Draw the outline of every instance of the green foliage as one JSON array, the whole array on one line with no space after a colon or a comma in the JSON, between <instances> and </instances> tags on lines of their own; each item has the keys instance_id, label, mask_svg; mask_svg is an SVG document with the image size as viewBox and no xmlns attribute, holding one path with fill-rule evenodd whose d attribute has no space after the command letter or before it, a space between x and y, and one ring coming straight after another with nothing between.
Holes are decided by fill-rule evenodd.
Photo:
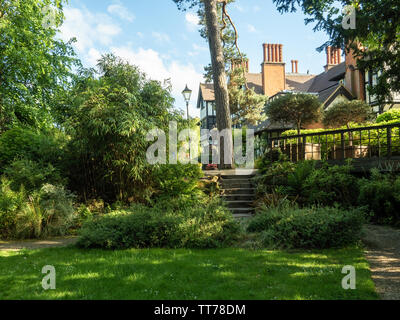
<instances>
[{"instance_id":1,"label":"green foliage","mask_svg":"<svg viewBox=\"0 0 400 320\"><path fill-rule=\"evenodd\" d=\"M255 179L257 186L257 195L260 200L268 195L276 194L278 196L294 201L303 206L312 205L331 206L338 204L347 207L357 204L358 190L357 180L351 173L351 165L339 166L332 166L325 164L321 167L316 167L316 163L312 161L304 161L296 164L289 162L276 162L269 165L264 173Z\"/></svg>"},{"instance_id":2,"label":"green foliage","mask_svg":"<svg viewBox=\"0 0 400 320\"><path fill-rule=\"evenodd\" d=\"M342 166L331 166L327 164L320 169L313 170L304 181L304 185L302 186L304 198L304 202L308 204L316 204L324 206L332 206L338 204L346 207L357 204L358 191L357 180L351 173L351 165L349 164Z\"/></svg>"},{"instance_id":3,"label":"green foliage","mask_svg":"<svg viewBox=\"0 0 400 320\"><path fill-rule=\"evenodd\" d=\"M288 178L289 174L295 170L295 164L290 162L285 161L281 162L276 162L271 164L267 166L267 168L261 176L257 176L254 180L257 186L257 194L269 193L279 187L288 185Z\"/></svg>"},{"instance_id":4,"label":"green foliage","mask_svg":"<svg viewBox=\"0 0 400 320\"><path fill-rule=\"evenodd\" d=\"M65 235L75 222L76 215L73 205L74 196L61 187L46 184L38 191L28 196L23 188L17 191L13 191L10 186L10 182L3 177L0 186L0 237L4 239L16 238L19 239L27 239L54 236L60 236Z\"/></svg>"},{"instance_id":5,"label":"green foliage","mask_svg":"<svg viewBox=\"0 0 400 320\"><path fill-rule=\"evenodd\" d=\"M261 237L265 246L274 248L319 249L341 247L347 246L355 243L360 240L363 223L365 222L365 214L364 209L343 210L336 208L309 208L301 209L288 207L284 208L265 208L251 220L247 230L250 232L262 232Z\"/></svg>"},{"instance_id":6,"label":"green foliage","mask_svg":"<svg viewBox=\"0 0 400 320\"><path fill-rule=\"evenodd\" d=\"M330 39L318 49L322 50L328 45L344 47L349 45L359 59L355 67L360 70L370 70L377 75L378 84L369 90L372 95L376 95L382 111L386 101L393 101L392 92L400 92L400 44L399 40L400 10L393 0L383 0L379 1L371 0L356 1L352 0L273 0L280 12L294 12L299 7L307 17L305 20L306 24L315 23L314 31L325 31ZM356 16L356 29L346 29L341 26L344 16L341 9L348 5L354 7Z\"/></svg>"},{"instance_id":7,"label":"green foliage","mask_svg":"<svg viewBox=\"0 0 400 320\"><path fill-rule=\"evenodd\" d=\"M13 190L19 190L22 185L28 193L41 188L44 184L48 183L56 185L60 184L62 185L66 182L61 176L60 172L50 164L47 165L30 160L24 159L19 160L15 160L10 166L6 167L4 171L4 175L11 181L11 186Z\"/></svg>"},{"instance_id":8,"label":"green foliage","mask_svg":"<svg viewBox=\"0 0 400 320\"><path fill-rule=\"evenodd\" d=\"M0 182L0 238L10 238L14 236L16 212L18 212L25 207L26 200L26 195L23 189L17 192L12 190L10 186L10 182L3 177Z\"/></svg>"},{"instance_id":9,"label":"green foliage","mask_svg":"<svg viewBox=\"0 0 400 320\"><path fill-rule=\"evenodd\" d=\"M157 128L167 133L169 129L169 121L178 121L178 131L185 125L181 114L172 108L173 100L169 91L163 88L159 82L149 80L135 67L112 55L105 55L99 62L101 73L99 78L95 80L95 75L89 73L77 84L67 102L73 101L72 114L68 116L64 125L72 137L69 147L69 157L70 185L71 189L88 198L101 198L109 202L120 201L127 202L148 201L156 191L153 187L155 166L149 164L146 157L147 150L153 142L147 141L146 137L151 130ZM165 184L161 188L167 188L172 187Z\"/></svg>"},{"instance_id":10,"label":"green foliage","mask_svg":"<svg viewBox=\"0 0 400 320\"><path fill-rule=\"evenodd\" d=\"M400 121L400 109L393 109L391 110L386 112L378 116L376 122L380 124L384 124L385 122L396 121Z\"/></svg>"},{"instance_id":11,"label":"green foliage","mask_svg":"<svg viewBox=\"0 0 400 320\"><path fill-rule=\"evenodd\" d=\"M336 104L323 112L323 122L326 127L331 127L336 128L340 127L345 126L350 129L350 123L356 123L361 124L366 122L373 117L372 107L363 101L357 100L350 101L340 102Z\"/></svg>"},{"instance_id":12,"label":"green foliage","mask_svg":"<svg viewBox=\"0 0 400 320\"><path fill-rule=\"evenodd\" d=\"M198 190L198 183L199 179L204 175L201 169L201 165L181 164L174 165L161 165L154 169L154 179L155 185L154 187L157 191L157 196L163 198L174 198L180 195L190 195L194 193Z\"/></svg>"},{"instance_id":13,"label":"green foliage","mask_svg":"<svg viewBox=\"0 0 400 320\"><path fill-rule=\"evenodd\" d=\"M67 142L65 135L56 129L41 131L37 131L26 128L14 128L0 135L0 170L12 164L14 160L23 159L39 162L45 165L50 164L60 168L64 154L64 149Z\"/></svg>"},{"instance_id":14,"label":"green foliage","mask_svg":"<svg viewBox=\"0 0 400 320\"><path fill-rule=\"evenodd\" d=\"M49 127L53 125L50 111L55 94L68 86L68 81L72 75L70 71L73 67L79 64L75 56L71 43L64 43L57 35L64 18L62 10L65 0L2 0L0 6L0 64L0 133L5 131L17 125L27 125L35 127ZM47 6L52 6L54 10L54 25L46 26L44 13L42 9Z\"/></svg>"},{"instance_id":15,"label":"green foliage","mask_svg":"<svg viewBox=\"0 0 400 320\"><path fill-rule=\"evenodd\" d=\"M238 68L230 73L230 82L228 86L229 94L230 111L233 116L233 124L249 124L256 125L257 123L266 119L264 112L268 97L255 93L254 89L249 89L245 88L246 82L247 81L244 76L243 68Z\"/></svg>"},{"instance_id":16,"label":"green foliage","mask_svg":"<svg viewBox=\"0 0 400 320\"><path fill-rule=\"evenodd\" d=\"M370 146L371 156L378 156L378 151L380 146L382 158L387 155L387 128L377 129L373 127L385 125L398 124L398 120L392 120L388 122L375 124L371 123L368 123L369 130L355 131L351 133L345 133L344 138L344 142L346 147L351 145L356 148L358 146ZM311 134L324 132L327 135L317 136L309 136L306 138L306 142L312 144L319 144L321 147L321 155L322 159L333 159L333 155L334 145L336 145L336 150L341 147L341 133L330 133L331 131L342 130L347 130L346 126L332 130L327 129L302 130L300 134ZM392 130L392 155L400 155L400 131L398 127L394 127ZM290 130L283 133L281 137L290 137L298 134L296 130ZM287 144L297 144L297 138L286 140ZM367 125L358 125L354 123L350 124L353 129L364 127Z\"/></svg>"},{"instance_id":17,"label":"green foliage","mask_svg":"<svg viewBox=\"0 0 400 320\"><path fill-rule=\"evenodd\" d=\"M134 205L127 210L112 213L87 223L83 227L80 232L80 237L77 245L86 248L97 248L116 249L162 247L175 248L214 248L231 244L237 237L239 233L239 226L227 209L222 206L219 201L213 200L207 203L198 202L189 206L180 206L173 210L167 200L152 208L141 205Z\"/></svg>"},{"instance_id":18,"label":"green foliage","mask_svg":"<svg viewBox=\"0 0 400 320\"><path fill-rule=\"evenodd\" d=\"M299 134L302 127L308 124L319 121L321 117L321 104L316 96L309 94L295 94L289 93L278 97L268 104L266 112L267 117L273 122L285 124L291 124L295 125Z\"/></svg>"},{"instance_id":19,"label":"green foliage","mask_svg":"<svg viewBox=\"0 0 400 320\"><path fill-rule=\"evenodd\" d=\"M400 221L400 176L395 176L388 174L381 174L377 169L373 169L369 179L364 178L359 181L360 194L358 200L359 204L366 206L369 208L373 215L373 219L375 222L387 224L393 224L398 225Z\"/></svg>"}]
</instances>

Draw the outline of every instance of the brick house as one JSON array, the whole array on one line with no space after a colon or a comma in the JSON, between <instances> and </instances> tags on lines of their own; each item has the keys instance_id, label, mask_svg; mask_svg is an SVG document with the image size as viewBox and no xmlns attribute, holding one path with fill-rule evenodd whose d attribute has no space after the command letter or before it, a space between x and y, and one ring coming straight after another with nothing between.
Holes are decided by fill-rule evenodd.
<instances>
[{"instance_id":1,"label":"brick house","mask_svg":"<svg viewBox=\"0 0 400 320\"><path fill-rule=\"evenodd\" d=\"M376 73L366 72L356 69L356 60L351 53L344 55L346 60L342 61L342 49L328 47L326 51L327 63L324 67L324 72L318 75L298 73L298 60L291 60L291 73L286 73L286 65L283 61L283 44L263 44L263 60L260 73L249 73L249 61L245 63L246 73L246 78L249 88L253 88L256 93L263 94L273 99L287 93L307 93L317 95L325 110L340 101L357 99L365 101L378 111L376 98L367 93L367 86L376 84ZM205 129L213 129L216 125L215 104L213 84L200 84L197 107L201 112L201 126ZM256 132L278 132L286 130L290 127L283 128L281 124L274 124L267 120L256 127ZM400 107L400 95L393 95L393 101L388 102L384 109ZM322 124L313 124L306 129L320 128Z\"/></svg>"}]
</instances>

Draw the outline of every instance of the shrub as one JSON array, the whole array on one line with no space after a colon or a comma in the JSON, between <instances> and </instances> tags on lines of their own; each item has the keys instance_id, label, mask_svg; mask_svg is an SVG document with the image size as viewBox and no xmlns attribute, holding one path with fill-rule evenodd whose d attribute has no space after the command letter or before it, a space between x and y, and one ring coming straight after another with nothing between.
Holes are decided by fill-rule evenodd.
<instances>
[{"instance_id":1,"label":"shrub","mask_svg":"<svg viewBox=\"0 0 400 320\"><path fill-rule=\"evenodd\" d=\"M31 129L17 128L13 128L0 135L0 169L10 165L14 160L23 158L24 159L36 161L44 163L50 163L56 166L62 161L63 153L63 149L66 143L66 139L64 135L55 129L47 132L38 132Z\"/></svg>"},{"instance_id":2,"label":"shrub","mask_svg":"<svg viewBox=\"0 0 400 320\"><path fill-rule=\"evenodd\" d=\"M81 230L77 246L87 248L101 248L114 249L159 247L176 248L213 248L228 245L239 235L239 226L232 216L232 214L217 201L213 200L205 204L200 202L194 205L174 211L169 208L165 209L162 202L152 208L141 205L135 205L126 210L115 212L86 223Z\"/></svg>"},{"instance_id":3,"label":"shrub","mask_svg":"<svg viewBox=\"0 0 400 320\"><path fill-rule=\"evenodd\" d=\"M23 188L18 191L13 191L10 186L10 182L3 178L0 188L0 237L4 239L16 238L21 239L27 239L54 236L60 236L65 235L75 222L75 210L73 206L73 202L74 196L61 187L46 184L41 189L28 196Z\"/></svg>"},{"instance_id":4,"label":"shrub","mask_svg":"<svg viewBox=\"0 0 400 320\"><path fill-rule=\"evenodd\" d=\"M396 120L400 121L400 110L398 109L393 109L378 116L376 122L379 123L388 122Z\"/></svg>"},{"instance_id":5,"label":"shrub","mask_svg":"<svg viewBox=\"0 0 400 320\"><path fill-rule=\"evenodd\" d=\"M198 185L199 179L204 175L201 169L201 165L183 164L170 165L166 164L167 165L162 165L155 169L154 176L155 187L157 196L162 198L163 197L174 198L181 195L187 195L192 194L198 189Z\"/></svg>"},{"instance_id":6,"label":"shrub","mask_svg":"<svg viewBox=\"0 0 400 320\"><path fill-rule=\"evenodd\" d=\"M351 167L349 164L345 166L330 166L326 163L322 168L312 171L309 176L305 179L303 189L304 190L305 204L315 204L325 206L331 206L338 204L349 207L348 206L356 205L358 196L358 186L356 177L351 174Z\"/></svg>"},{"instance_id":7,"label":"shrub","mask_svg":"<svg viewBox=\"0 0 400 320\"><path fill-rule=\"evenodd\" d=\"M288 162L274 162L269 165L262 175L256 177L254 180L257 186L257 194L264 194L273 191L276 187L283 186L288 186L288 178L289 174L295 170L295 164Z\"/></svg>"},{"instance_id":8,"label":"shrub","mask_svg":"<svg viewBox=\"0 0 400 320\"><path fill-rule=\"evenodd\" d=\"M11 182L3 177L0 182L0 238L5 239L13 237L15 234L15 218L16 212L20 211L25 206L26 200L26 195L23 189L17 192L12 190L10 186Z\"/></svg>"},{"instance_id":9,"label":"shrub","mask_svg":"<svg viewBox=\"0 0 400 320\"><path fill-rule=\"evenodd\" d=\"M266 208L251 221L248 227L248 231L253 232L260 232L263 244L268 247L314 249L321 249L347 246L356 243L360 238L363 224L365 220L365 212L363 208L347 210L335 208L308 208L302 209L286 207L271 209Z\"/></svg>"},{"instance_id":10,"label":"shrub","mask_svg":"<svg viewBox=\"0 0 400 320\"><path fill-rule=\"evenodd\" d=\"M12 162L9 166L5 168L4 173L11 182L11 186L13 190L19 190L22 185L27 192L31 192L36 189L40 189L43 185L47 183L54 184L64 184L65 180L61 176L60 171L51 164L45 164L30 160L26 159L20 159Z\"/></svg>"},{"instance_id":11,"label":"shrub","mask_svg":"<svg viewBox=\"0 0 400 320\"><path fill-rule=\"evenodd\" d=\"M75 208L73 207L73 203L75 196L60 186L54 186L46 183L42 188L39 194L39 202L43 215L43 219L42 223L43 227L43 236L60 236L65 235L75 222L76 216Z\"/></svg>"},{"instance_id":12,"label":"shrub","mask_svg":"<svg viewBox=\"0 0 400 320\"><path fill-rule=\"evenodd\" d=\"M400 220L400 177L396 177L388 174L381 174L377 169L373 169L371 175L370 179L360 179L359 184L360 192L358 200L359 204L367 206L371 211L373 215L373 219L375 222L389 224L398 224Z\"/></svg>"}]
</instances>

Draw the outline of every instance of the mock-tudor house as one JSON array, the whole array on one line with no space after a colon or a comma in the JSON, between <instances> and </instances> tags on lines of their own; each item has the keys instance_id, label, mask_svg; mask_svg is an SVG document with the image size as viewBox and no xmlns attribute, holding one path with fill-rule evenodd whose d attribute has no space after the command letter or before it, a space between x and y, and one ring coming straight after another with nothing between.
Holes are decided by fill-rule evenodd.
<instances>
[{"instance_id":1,"label":"mock-tudor house","mask_svg":"<svg viewBox=\"0 0 400 320\"><path fill-rule=\"evenodd\" d=\"M261 73L249 73L249 65L247 60L245 67L246 71L246 78L249 88L254 88L256 93L263 94L272 99L288 93L307 93L317 95L325 110L340 101L357 99L365 101L378 110L376 99L367 93L367 86L376 84L376 74L359 70L356 66L356 60L351 53L344 55L346 60L342 61L342 49L328 47L326 51L327 63L324 67L324 72L318 75L298 73L298 60L292 60L291 72L287 74L283 56L283 44L263 44L263 62L261 66ZM201 110L201 127L205 129L213 129L216 125L214 90L213 84L200 84L197 108ZM259 124L256 128L256 133L269 132L280 132L291 128L285 128L280 124L272 123L268 120ZM388 102L384 109L400 107L400 96L394 95L393 101ZM305 128L309 129L321 127L320 124L315 124Z\"/></svg>"}]
</instances>

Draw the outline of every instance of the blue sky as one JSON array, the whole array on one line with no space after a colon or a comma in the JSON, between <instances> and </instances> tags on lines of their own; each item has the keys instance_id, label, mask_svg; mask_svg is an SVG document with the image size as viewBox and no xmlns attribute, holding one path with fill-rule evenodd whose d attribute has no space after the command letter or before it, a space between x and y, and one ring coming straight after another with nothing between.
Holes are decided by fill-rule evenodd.
<instances>
[{"instance_id":1,"label":"blue sky","mask_svg":"<svg viewBox=\"0 0 400 320\"><path fill-rule=\"evenodd\" d=\"M61 29L62 38L66 40L72 37L77 37L76 50L85 66L93 66L102 53L113 52L133 64L137 65L153 79L162 81L171 77L176 107L185 109L185 105L180 93L187 83L193 91L190 112L192 116L199 116L195 107L198 91L199 82L202 81L203 67L210 62L208 44L200 36L196 24L197 20L195 12L180 12L172 0L70 0L65 10L66 20ZM250 72L260 72L263 55L262 43L280 43L284 45L283 51L287 72L291 71L290 59L299 60L299 72L321 73L326 62L325 53L319 53L315 50L328 39L324 33L313 33L311 25L305 27L304 16L300 13L280 15L271 0L239 0L229 7L229 12L239 30L239 44L242 51L246 53L250 60Z\"/></svg>"}]
</instances>

